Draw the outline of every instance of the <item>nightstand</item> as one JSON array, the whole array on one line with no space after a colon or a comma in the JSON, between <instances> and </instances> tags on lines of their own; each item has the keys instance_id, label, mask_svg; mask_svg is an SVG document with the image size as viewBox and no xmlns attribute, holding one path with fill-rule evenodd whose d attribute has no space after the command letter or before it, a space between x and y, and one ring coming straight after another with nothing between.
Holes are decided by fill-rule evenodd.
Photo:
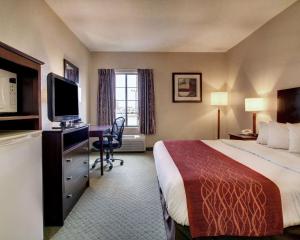
<instances>
[{"instance_id":1,"label":"nightstand","mask_svg":"<svg viewBox=\"0 0 300 240\"><path fill-rule=\"evenodd\" d=\"M257 138L257 134L256 136L252 135L248 135L236 134L229 134L230 139L235 140L244 140L242 141L256 140Z\"/></svg>"}]
</instances>

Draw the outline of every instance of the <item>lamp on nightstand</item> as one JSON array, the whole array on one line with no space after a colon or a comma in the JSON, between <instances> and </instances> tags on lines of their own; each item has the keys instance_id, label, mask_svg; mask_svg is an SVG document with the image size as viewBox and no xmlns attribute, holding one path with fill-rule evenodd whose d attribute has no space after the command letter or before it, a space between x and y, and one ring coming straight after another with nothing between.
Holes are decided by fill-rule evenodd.
<instances>
[{"instance_id":1,"label":"lamp on nightstand","mask_svg":"<svg viewBox=\"0 0 300 240\"><path fill-rule=\"evenodd\" d=\"M218 140L220 137L220 107L228 105L228 93L226 92L212 92L211 95L211 105L216 106L218 106Z\"/></svg>"},{"instance_id":2,"label":"lamp on nightstand","mask_svg":"<svg viewBox=\"0 0 300 240\"><path fill-rule=\"evenodd\" d=\"M265 107L265 103L263 98L246 98L245 101L245 111L248 112L253 112L253 134L255 137L256 133L256 113L260 111L263 111Z\"/></svg>"}]
</instances>

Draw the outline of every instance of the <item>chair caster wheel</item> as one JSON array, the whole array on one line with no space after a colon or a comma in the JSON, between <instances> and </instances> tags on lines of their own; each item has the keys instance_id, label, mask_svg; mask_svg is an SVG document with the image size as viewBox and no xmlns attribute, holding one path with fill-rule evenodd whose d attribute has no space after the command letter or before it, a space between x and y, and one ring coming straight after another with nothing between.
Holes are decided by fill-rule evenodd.
<instances>
[{"instance_id":1,"label":"chair caster wheel","mask_svg":"<svg viewBox=\"0 0 300 240\"><path fill-rule=\"evenodd\" d=\"M109 166L109 171L112 170L113 166Z\"/></svg>"},{"instance_id":2,"label":"chair caster wheel","mask_svg":"<svg viewBox=\"0 0 300 240\"><path fill-rule=\"evenodd\" d=\"M122 162L120 164L122 167L124 163Z\"/></svg>"}]
</instances>

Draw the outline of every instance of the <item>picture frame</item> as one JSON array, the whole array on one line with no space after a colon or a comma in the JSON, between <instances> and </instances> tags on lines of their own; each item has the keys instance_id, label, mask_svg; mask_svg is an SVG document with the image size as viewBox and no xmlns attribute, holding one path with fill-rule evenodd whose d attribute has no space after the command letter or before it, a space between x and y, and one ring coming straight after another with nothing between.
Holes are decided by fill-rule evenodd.
<instances>
[{"instance_id":1,"label":"picture frame","mask_svg":"<svg viewBox=\"0 0 300 240\"><path fill-rule=\"evenodd\" d=\"M65 59L63 60L64 66L64 77L71 81L76 82L78 85L79 83L79 68L69 61Z\"/></svg>"},{"instance_id":2,"label":"picture frame","mask_svg":"<svg viewBox=\"0 0 300 240\"><path fill-rule=\"evenodd\" d=\"M202 102L202 73L200 72L173 72L172 75L173 102L176 103L191 103Z\"/></svg>"}]
</instances>

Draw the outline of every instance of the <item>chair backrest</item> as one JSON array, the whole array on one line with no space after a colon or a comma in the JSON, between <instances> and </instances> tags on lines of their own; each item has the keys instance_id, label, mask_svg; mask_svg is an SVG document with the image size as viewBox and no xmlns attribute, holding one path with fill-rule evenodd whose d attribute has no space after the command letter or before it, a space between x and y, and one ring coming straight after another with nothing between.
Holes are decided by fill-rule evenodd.
<instances>
[{"instance_id":1,"label":"chair backrest","mask_svg":"<svg viewBox=\"0 0 300 240\"><path fill-rule=\"evenodd\" d=\"M119 145L121 148L122 144L122 139L123 133L125 122L125 118L121 117L117 117L119 118L116 118L112 126L111 134L115 137L113 138L119 142Z\"/></svg>"}]
</instances>

